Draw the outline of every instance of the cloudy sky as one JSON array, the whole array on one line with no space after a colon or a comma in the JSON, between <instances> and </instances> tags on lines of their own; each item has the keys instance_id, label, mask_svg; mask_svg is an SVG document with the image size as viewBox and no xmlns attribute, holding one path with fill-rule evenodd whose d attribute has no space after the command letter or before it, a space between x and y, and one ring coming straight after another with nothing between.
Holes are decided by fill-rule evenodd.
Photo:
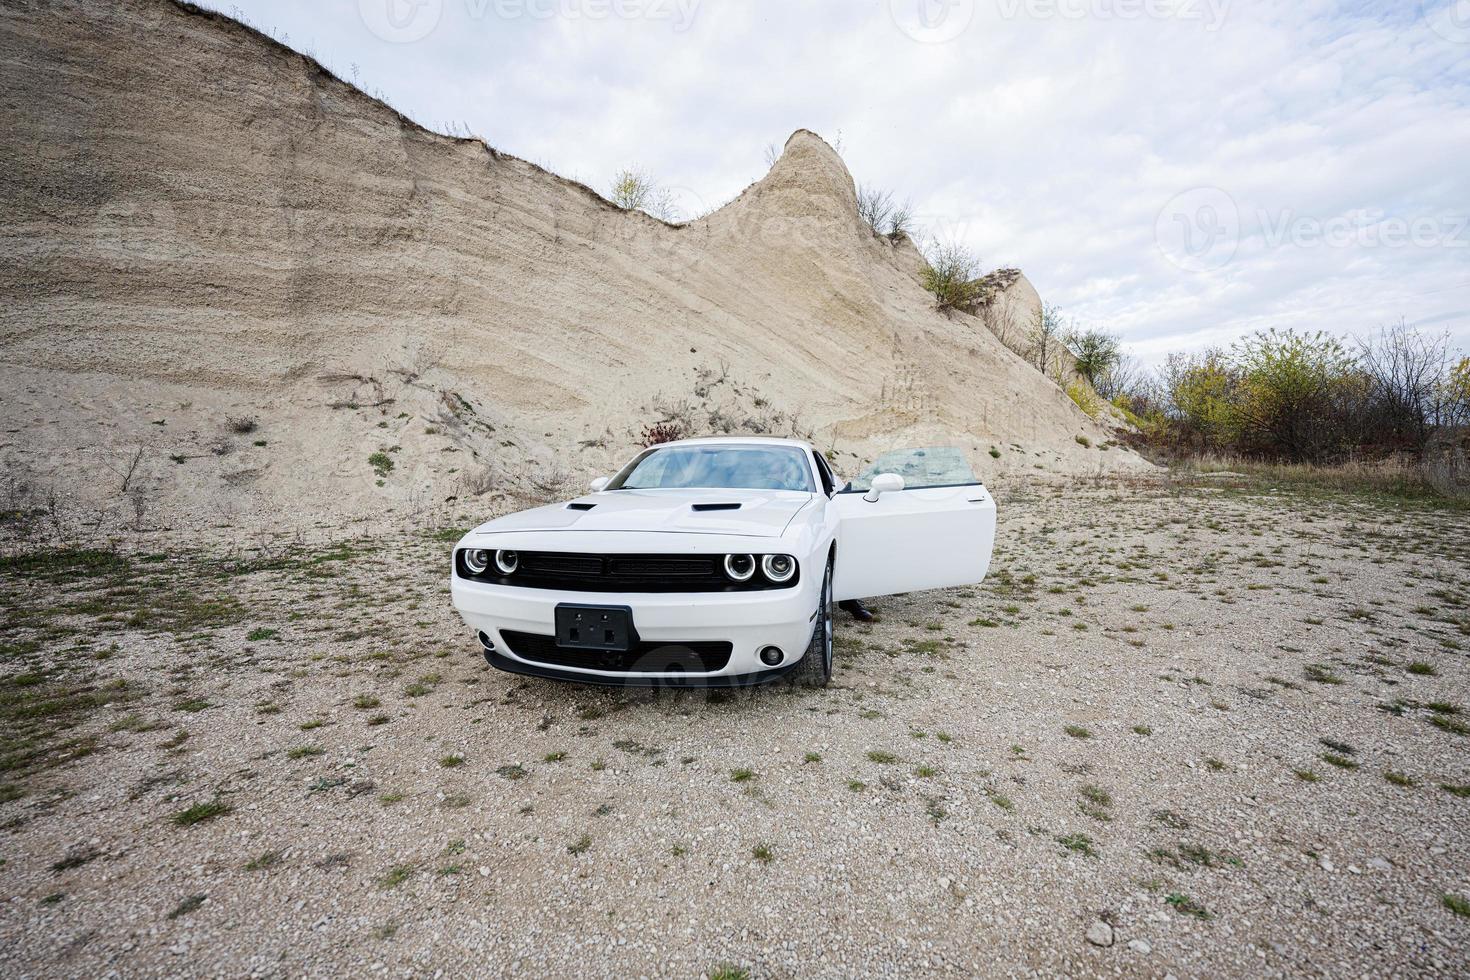
<instances>
[{"instance_id":1,"label":"cloudy sky","mask_svg":"<svg viewBox=\"0 0 1470 980\"><path fill-rule=\"evenodd\" d=\"M314 0L217 0L214 4L312 55L430 128L465 127L494 146L605 190L617 168L640 166L674 189L691 214L723 204L764 173L766 147L805 126L836 142L856 180L912 199L928 237L973 247L987 267L1018 265L1069 319L1119 332L1145 362L1274 326L1356 334L1401 317L1470 349L1470 0L1060 0Z\"/></svg>"}]
</instances>

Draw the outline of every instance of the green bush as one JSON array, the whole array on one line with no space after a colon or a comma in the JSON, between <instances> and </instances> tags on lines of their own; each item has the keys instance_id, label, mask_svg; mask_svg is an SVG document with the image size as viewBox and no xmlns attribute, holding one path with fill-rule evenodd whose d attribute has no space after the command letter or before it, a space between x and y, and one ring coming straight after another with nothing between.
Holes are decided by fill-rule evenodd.
<instances>
[{"instance_id":1,"label":"green bush","mask_svg":"<svg viewBox=\"0 0 1470 980\"><path fill-rule=\"evenodd\" d=\"M936 245L926 254L926 263L921 273L923 286L935 297L937 308L942 311L954 310L972 312L982 292L978 279L980 267L978 258L966 248L958 244Z\"/></svg>"}]
</instances>

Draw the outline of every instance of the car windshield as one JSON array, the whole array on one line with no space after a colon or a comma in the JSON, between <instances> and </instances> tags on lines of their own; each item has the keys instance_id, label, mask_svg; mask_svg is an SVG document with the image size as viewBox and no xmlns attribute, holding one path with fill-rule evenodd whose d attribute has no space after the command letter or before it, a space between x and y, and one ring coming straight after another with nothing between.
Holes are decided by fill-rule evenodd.
<instances>
[{"instance_id":1,"label":"car windshield","mask_svg":"<svg viewBox=\"0 0 1470 980\"><path fill-rule=\"evenodd\" d=\"M803 451L794 447L748 445L699 445L656 448L635 460L610 482L607 490L703 488L779 490L805 492L815 492L811 474Z\"/></svg>"}]
</instances>

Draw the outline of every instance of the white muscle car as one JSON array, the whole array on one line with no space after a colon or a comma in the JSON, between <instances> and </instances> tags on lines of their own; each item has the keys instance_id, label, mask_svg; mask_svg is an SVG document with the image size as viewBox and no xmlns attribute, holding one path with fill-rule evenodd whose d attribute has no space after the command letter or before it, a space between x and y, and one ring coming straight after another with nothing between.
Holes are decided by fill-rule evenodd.
<instances>
[{"instance_id":1,"label":"white muscle car","mask_svg":"<svg viewBox=\"0 0 1470 980\"><path fill-rule=\"evenodd\" d=\"M597 684L708 687L744 686L785 678L825 687L833 668L832 602L981 582L989 566L994 536L996 505L959 450L947 448L903 450L886 454L853 483L839 484L824 457L805 442L768 438L709 438L666 443L645 450L610 479L594 480L591 494L571 502L535 508L491 521L467 534L454 549L451 588L454 606L478 638L489 664L514 673Z\"/></svg>"}]
</instances>

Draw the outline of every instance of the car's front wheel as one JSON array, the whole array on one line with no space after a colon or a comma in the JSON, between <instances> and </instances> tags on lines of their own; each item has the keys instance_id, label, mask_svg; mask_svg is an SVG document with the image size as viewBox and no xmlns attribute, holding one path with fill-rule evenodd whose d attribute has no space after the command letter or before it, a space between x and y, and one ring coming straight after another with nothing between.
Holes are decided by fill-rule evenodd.
<instances>
[{"instance_id":1,"label":"car's front wheel","mask_svg":"<svg viewBox=\"0 0 1470 980\"><path fill-rule=\"evenodd\" d=\"M804 686L823 687L827 686L832 676L833 650L832 583L833 575L833 560L829 557L825 571L813 633L804 657L790 676L793 681Z\"/></svg>"}]
</instances>

